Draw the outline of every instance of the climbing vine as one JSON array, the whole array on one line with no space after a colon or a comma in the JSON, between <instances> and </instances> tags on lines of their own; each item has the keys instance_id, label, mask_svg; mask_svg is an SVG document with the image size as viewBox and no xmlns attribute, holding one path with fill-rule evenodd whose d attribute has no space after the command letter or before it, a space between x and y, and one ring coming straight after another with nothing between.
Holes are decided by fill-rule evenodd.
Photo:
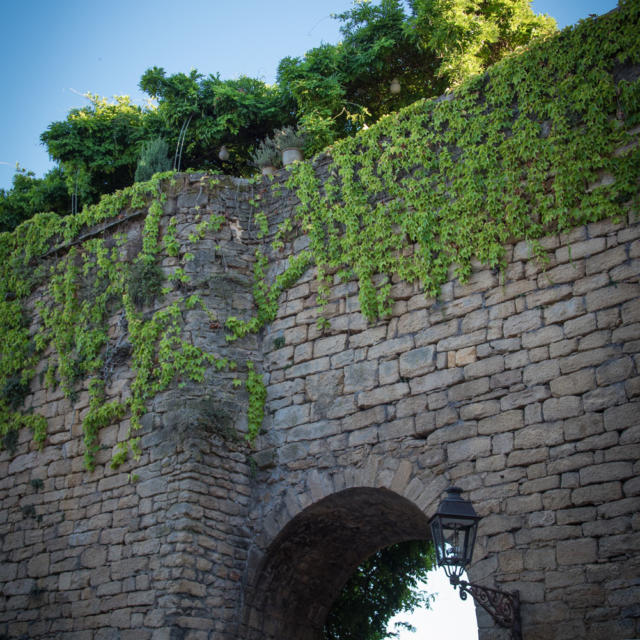
<instances>
[{"instance_id":1,"label":"climbing vine","mask_svg":"<svg viewBox=\"0 0 640 640\"><path fill-rule=\"evenodd\" d=\"M612 14L580 24L516 57L507 58L443 99L420 101L331 148L321 163L293 164L287 185L300 199L294 220L284 220L270 241L273 252L283 249L285 237L297 229L309 236L309 248L289 258L287 269L268 280L265 248L255 251L253 294L257 313L246 321L230 315L225 321L229 342L259 330L276 318L279 298L314 263L317 269L319 305L327 302L329 272L344 280L357 278L362 312L370 319L390 314L392 279L421 282L427 294L434 296L453 273L462 280L469 276L474 258L497 269L505 264L504 244L515 239L527 239L540 254L538 240L544 235L608 217L623 217L639 191L640 152L635 128L640 124L640 4L628 1ZM13 346L0 357L0 436L8 447L17 428L30 427L38 444L46 440L46 418L22 408L37 372L49 388L59 388L72 402L85 384L89 398L83 422L86 468L94 468L100 429L129 415L129 440L119 443L111 461L114 467L140 452L138 431L149 400L174 382L202 381L208 368L234 369L236 364L193 345L183 333L185 311L204 306L198 297L180 294L189 281L185 264L195 256L177 240L176 220L169 221L162 237L163 187L174 187L171 175L161 175L112 195L75 216L38 215L9 234L0 234L0 342ZM133 377L127 397L106 403L105 394L112 364L107 320L119 315L128 332ZM112 243L86 233L89 228L119 220L123 215L145 214L141 253L129 266L123 254L124 238L114 234ZM249 394L249 439L254 439L261 429L267 389L252 362L247 363L246 388ZM199 213L189 243L194 244L222 228L224 217ZM255 198L257 236L268 237L268 218ZM169 255L177 264L167 273L158 262L159 255ZM273 197L281 186L271 184ZM32 303L36 290L42 302ZM161 298L172 292L171 304Z\"/></svg>"},{"instance_id":2,"label":"climbing vine","mask_svg":"<svg viewBox=\"0 0 640 640\"><path fill-rule=\"evenodd\" d=\"M94 470L100 430L129 414L129 439L117 445L111 464L115 469L131 455L140 455L139 438L135 435L149 400L177 379L201 382L207 367L235 369L236 363L203 351L183 338L183 312L203 304L197 296L184 297L149 314L142 312L150 303L173 290L172 286L162 287L164 275L156 259L160 251L177 258L181 248L176 236L176 221L170 219L164 239L159 232L165 197L161 185L171 174L160 174L148 183L139 183L68 219L46 214L24 224L12 234L0 234L0 255L4 259L0 282L0 339L15 346L0 361L0 434L5 442L9 434L25 426L31 427L37 444L45 443L47 421L42 415L20 412L36 368L45 353L50 353L42 378L47 388L59 388L74 403L87 379L88 406L83 419L86 469ZM131 346L131 367L134 374L126 400L106 402L105 390L110 377L111 357L107 322L119 309ZM141 251L130 265L121 252L126 239L117 233L108 247L104 237L81 237L84 229L136 209L147 209L144 222ZM218 231L225 219L220 216L198 214L197 230L189 238L190 243L197 243L210 231ZM44 287L42 297L34 304L40 320L34 334L30 327L29 298L39 286ZM182 266L193 256L187 251L169 281L179 287L189 281Z\"/></svg>"},{"instance_id":3,"label":"climbing vine","mask_svg":"<svg viewBox=\"0 0 640 640\"><path fill-rule=\"evenodd\" d=\"M640 4L624 1L617 12L575 26L520 55L505 59L443 99L419 101L395 115L382 118L376 126L331 147L327 178L310 163L294 164L288 184L302 201L296 213L302 230L310 236L310 249L322 283L325 270L337 270L341 278L357 277L361 310L370 320L391 313L391 276L407 281L419 280L428 294L434 296L452 273L463 280L470 275L472 258L493 267L504 266L504 245L512 239L526 239L539 251L538 239L547 234L608 217L625 216L627 203L637 197L640 156L636 134L630 130L640 121L640 84L635 71L625 77L624 68L635 70L640 62ZM593 187L606 174L615 179Z\"/></svg>"}]
</instances>

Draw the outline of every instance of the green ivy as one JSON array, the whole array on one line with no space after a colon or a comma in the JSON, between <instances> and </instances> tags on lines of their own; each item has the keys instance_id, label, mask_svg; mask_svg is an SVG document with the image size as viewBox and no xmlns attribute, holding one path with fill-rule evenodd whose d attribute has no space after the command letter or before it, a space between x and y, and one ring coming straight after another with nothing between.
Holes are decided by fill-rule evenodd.
<instances>
[{"instance_id":1,"label":"green ivy","mask_svg":"<svg viewBox=\"0 0 640 640\"><path fill-rule=\"evenodd\" d=\"M247 363L248 372L246 386L249 395L248 418L248 427L247 440L253 442L259 433L262 427L264 416L264 409L267 393L262 377L255 369L253 362L249 361Z\"/></svg>"},{"instance_id":2,"label":"green ivy","mask_svg":"<svg viewBox=\"0 0 640 640\"><path fill-rule=\"evenodd\" d=\"M629 202L638 198L640 150L629 130L640 122L640 80L616 78L620 69L640 64L640 4L623 0L617 12L582 23L516 57L507 58L443 99L420 101L329 150L327 177L311 163L292 164L287 185L301 200L294 219L281 222L270 248L282 250L285 237L297 229L310 237L309 249L289 258L287 269L269 283L266 277L268 259L263 250L256 251L253 291L257 314L248 320L227 317L228 341L259 330L277 317L279 297L316 263L319 306L325 305L329 290L328 273L358 281L361 310L371 320L391 312L391 281L420 281L426 293L434 297L452 272L462 280L469 276L474 258L492 267L504 267L506 242L524 238L540 253L541 236L605 218L626 216ZM194 256L177 242L175 220L169 220L164 238L160 237L164 179L172 189L177 183L172 174L163 174L107 197L75 216L37 215L10 234L0 234L0 342L13 345L0 359L0 433L3 442L14 442L16 429L30 427L39 446L46 440L46 418L20 410L43 354L50 350L49 366L42 374L47 385L60 387L71 401L88 378L89 407L83 422L87 469L94 468L100 428L130 415L129 441L118 444L111 461L114 467L140 454L138 431L149 400L172 383L201 382L208 368L234 369L236 364L195 347L183 336L183 312L204 304L192 295L144 315L137 307L149 301L138 298L122 252L123 237L110 247L100 238L82 236L89 229L130 212L147 209L140 263L151 280L160 275L157 259L161 251L186 263ZM120 309L126 319L132 351L130 396L123 402L104 402L108 349L107 319ZM246 387L249 393L249 440L253 442L262 425L266 388L252 361L247 363ZM221 228L223 216L198 217L192 244ZM154 286L154 296L176 291L189 280L182 266L176 266L164 286ZM45 287L49 305L38 304L39 322L34 322L28 300L37 287ZM253 199L259 236L269 234L260 196ZM616 179L591 189L607 173ZM270 185L274 197L279 186Z\"/></svg>"},{"instance_id":3,"label":"green ivy","mask_svg":"<svg viewBox=\"0 0 640 640\"><path fill-rule=\"evenodd\" d=\"M162 191L161 182L174 174L158 174L150 181L105 198L96 206L64 219L49 215L41 215L22 225L12 234L0 234L1 277L0 282L0 338L15 347L0 359L0 434L3 438L23 427L30 427L39 446L46 440L46 420L42 415L19 412L42 354L49 349L52 353L43 379L49 387L59 387L73 403L83 380L88 379L89 406L83 421L86 469L93 470L99 445L99 431L129 414L131 427L128 440L117 445L110 464L115 468L124 462L131 452L136 458L140 453L139 438L134 436L149 400L177 379L202 382L207 367L236 369L235 363L202 351L182 337L183 311L204 305L197 296L192 296L155 311L149 318L137 309L172 288L161 288L163 275L156 260L161 248L169 255L178 256L180 248L176 238L176 221L170 219L162 248L160 233L160 221L166 196ZM105 383L108 336L106 322L119 308L125 316L132 348L132 368L135 375L126 402L105 402ZM89 227L137 208L148 208L143 230L142 251L133 265L127 266L124 255L119 254L126 239L115 234L116 246L108 248L102 238L77 239ZM41 284L47 287L44 301L36 304L41 327L32 338L29 327L31 320L26 307L28 296ZM213 214L198 223L192 242L201 241L208 231L217 232L224 221L223 217ZM183 283L188 278L180 266L171 279ZM63 251L61 259L46 259L52 252ZM193 256L187 251L181 259L185 262ZM206 308L212 323L216 318Z\"/></svg>"},{"instance_id":4,"label":"green ivy","mask_svg":"<svg viewBox=\"0 0 640 640\"><path fill-rule=\"evenodd\" d=\"M639 80L617 82L615 74L620 65L634 66L640 62L639 3L623 2L617 12L577 25L519 55L503 60L444 99L419 101L395 115L382 118L376 126L331 147L327 181L318 174L311 163L293 164L288 184L302 201L296 213L301 229L310 236L310 250L319 272L320 296L327 291L322 279L326 270L338 270L342 276L358 278L361 310L370 320L391 313L391 278L421 282L427 294L435 297L452 270L462 281L470 275L472 258L492 267L505 267L504 244L514 239L526 239L534 245L544 235L609 217L625 216L629 200L637 199L640 151L637 145L625 154L613 153L637 139L628 132L640 119ZM616 182L588 190L602 174L612 174Z\"/></svg>"}]
</instances>

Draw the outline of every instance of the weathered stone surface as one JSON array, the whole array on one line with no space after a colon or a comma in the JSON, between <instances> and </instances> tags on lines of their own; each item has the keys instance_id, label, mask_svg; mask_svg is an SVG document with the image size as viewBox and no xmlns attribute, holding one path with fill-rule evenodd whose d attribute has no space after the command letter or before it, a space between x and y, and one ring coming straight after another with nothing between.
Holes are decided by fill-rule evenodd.
<instances>
[{"instance_id":1,"label":"weathered stone surface","mask_svg":"<svg viewBox=\"0 0 640 640\"><path fill-rule=\"evenodd\" d=\"M403 353L399 359L399 369L401 377L413 377L423 375L435 369L435 348L432 346L426 346Z\"/></svg>"},{"instance_id":2,"label":"weathered stone surface","mask_svg":"<svg viewBox=\"0 0 640 640\"><path fill-rule=\"evenodd\" d=\"M328 273L327 328L320 328L314 267L280 297L277 319L258 334L227 344L223 332L201 311L186 313L185 328L198 344L237 363L237 371L206 371L205 392L190 383L168 390L150 403L142 426L142 456L113 471L109 466L111 448L128 438L129 417L103 430L94 473L83 471L82 422L90 404L86 389L80 390L76 405L34 380L27 407L51 418L44 451L36 451L26 431L20 432L15 455L0 451L0 588L6 597L0 608L0 634L24 637L205 638L211 640L316 638L315 631L350 568L377 549L428 530L428 521L448 485L459 484L483 517L471 577L522 591L524 635L546 640L639 636L634 586L638 574L640 486L640 307L634 269L640 254L640 224L632 221L592 225L541 241L554 252L548 268L528 258L523 244L506 247L504 279L475 261L469 283L446 282L438 301L424 296L418 283L391 282L397 300L390 317L371 323L360 314L356 283ZM295 222L293 193L276 199L268 190L232 182L215 195L203 187L204 203L231 221L216 238L207 237L189 267L195 291L217 308L219 318L251 316L251 273L257 239L250 223L250 191L269 201L266 213L272 230L287 217ZM248 398L243 384L233 392L249 358L264 377L267 391L263 428L251 447L246 443ZM283 273L291 254L309 246L308 238L288 238L282 251L268 253L268 278ZM105 400L122 399L132 372L125 365L115 371ZM194 213L173 209L182 244L195 229ZM163 270L177 267L176 257L160 255ZM611 621L634 625L615 635ZM119 318L112 318L112 339L117 340ZM480 638L489 640L493 627L482 627ZM141 239L141 220L130 236ZM183 204L194 198L192 181ZM614 272L628 281L612 282Z\"/></svg>"}]
</instances>

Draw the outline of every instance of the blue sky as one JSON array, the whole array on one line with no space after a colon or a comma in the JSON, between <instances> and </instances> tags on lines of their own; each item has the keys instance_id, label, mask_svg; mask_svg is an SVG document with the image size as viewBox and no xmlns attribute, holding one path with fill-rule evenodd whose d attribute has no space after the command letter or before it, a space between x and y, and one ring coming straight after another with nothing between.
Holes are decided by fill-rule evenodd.
<instances>
[{"instance_id":1,"label":"blue sky","mask_svg":"<svg viewBox=\"0 0 640 640\"><path fill-rule=\"evenodd\" d=\"M338 22L330 17L332 13L340 13L352 7L352 0L241 0L234 2L215 0L191 0L183 4L167 0L111 0L107 3L90 0L5 0L0 11L3 35L0 41L0 78L3 89L0 104L0 189L10 186L16 162L40 176L52 166L38 136L51 122L64 119L70 109L88 104L81 94L89 92L103 96L128 95L142 105L145 99L137 87L141 75L149 66L162 66L168 73L187 72L193 67L206 74L219 72L224 79L247 75L273 83L278 61L285 56L298 56L322 42L339 42ZM536 12L552 15L561 27L572 24L592 13L603 14L616 6L616 0L535 0L532 6Z\"/></svg>"}]
</instances>

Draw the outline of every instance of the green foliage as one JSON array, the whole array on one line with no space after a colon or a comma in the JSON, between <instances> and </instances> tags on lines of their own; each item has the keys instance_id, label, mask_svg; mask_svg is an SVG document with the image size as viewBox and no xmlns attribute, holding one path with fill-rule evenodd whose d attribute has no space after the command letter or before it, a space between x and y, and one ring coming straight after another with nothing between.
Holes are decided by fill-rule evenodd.
<instances>
[{"instance_id":1,"label":"green foliage","mask_svg":"<svg viewBox=\"0 0 640 640\"><path fill-rule=\"evenodd\" d=\"M285 57L278 66L278 84L271 86L250 77L222 81L218 75L205 76L195 71L167 75L163 68L153 67L144 72L139 87L158 101L158 107L142 108L131 103L127 96L116 96L113 101L87 93L88 106L71 110L65 120L51 123L40 138L59 167L39 181L29 175L16 178L13 189L0 193L0 230L9 230L38 211L76 212L80 205L95 203L102 196L169 168L168 151L176 170L188 166L246 176L265 151L256 145L274 130L298 124L307 132L306 153L310 155L419 98L435 96L539 36L547 35L555 28L552 19L533 15L528 0L498 0L491 2L460 0L410 0L411 13L406 14L402 0L381 0L377 3L359 0L349 11L335 16L342 24L343 41L336 45L325 44L307 52L303 58ZM398 78L402 89L398 95L389 91L391 79ZM217 154L224 144L231 156L222 163Z\"/></svg>"},{"instance_id":2,"label":"green foliage","mask_svg":"<svg viewBox=\"0 0 640 640\"><path fill-rule=\"evenodd\" d=\"M166 387L177 377L202 381L206 365L216 364L216 358L191 345L181 337L181 310L177 302L145 319L137 313L134 302L143 304L159 294L163 275L156 262L161 240L159 223L162 212L160 182L167 175L157 174L154 179L102 199L99 205L84 209L80 214L62 219L49 215L37 216L19 226L14 234L0 234L0 315L0 339L10 341L14 348L3 352L0 358L0 432L5 447L14 447L16 431L25 426L34 430L34 441L41 445L46 438L46 418L36 414L23 414L18 411L42 353L48 349L53 352L44 378L51 387L59 386L73 402L81 385L88 377L89 409L84 418L85 464L89 470L94 469L99 430L130 413L132 432L129 442L120 443L111 463L115 467L126 460L129 451L139 455L138 440L132 434L138 427L148 399ZM115 401L106 403L104 398L108 338L106 322L108 315L116 312L119 305L125 312L133 350L133 368L136 376L131 385L131 396L125 404ZM146 204L148 208L143 234L143 246L138 260L129 267L122 261L117 244L109 248L103 238L91 238L78 245L74 239L87 226L118 215L127 207L138 208ZM48 301L37 305L41 327L32 338L29 331L30 320L24 306L34 287L46 280ZM62 257L45 269L41 259L56 239L71 243ZM212 216L198 225L197 242L209 230L220 229L220 216ZM175 248L175 225L170 224L169 251ZM149 203L149 196L159 193L158 197ZM191 309L193 302L186 301L183 306Z\"/></svg>"},{"instance_id":3,"label":"green foliage","mask_svg":"<svg viewBox=\"0 0 640 640\"><path fill-rule=\"evenodd\" d=\"M148 262L141 260L132 264L128 269L127 282L127 288L132 301L137 308L141 308L146 305L152 302L161 294L164 277L164 273L156 262Z\"/></svg>"},{"instance_id":4,"label":"green foliage","mask_svg":"<svg viewBox=\"0 0 640 640\"><path fill-rule=\"evenodd\" d=\"M492 67L485 75L466 82L450 100L419 101L357 136L335 144L330 154L329 179L321 185L310 163L294 165L288 187L295 189L301 204L296 214L301 228L308 232L320 283L327 268L359 279L361 309L370 320L390 313L391 278L421 282L428 294L435 296L451 273L464 280L471 272L472 258L496 268L504 265L504 244L512 238L534 241L546 234L607 217L626 215L625 203L636 197L640 152L624 123L617 118L616 96L624 95L624 118L635 123L640 103L625 98L638 89L638 78L619 92L614 71L621 62L632 65L640 62L637 32L639 6L626 2L618 12L579 26ZM616 177L613 184L588 189L604 172ZM629 150L623 154L613 153L624 146Z\"/></svg>"},{"instance_id":5,"label":"green foliage","mask_svg":"<svg viewBox=\"0 0 640 640\"><path fill-rule=\"evenodd\" d=\"M324 631L324 640L382 640L399 635L395 632L387 633L388 621L395 615L404 611L411 612L418 606L428 607L431 597L419 589L418 582L425 582L428 571L434 567L435 557L432 544L425 541L409 541L390 546L375 553L362 563L352 575L335 602L325 622Z\"/></svg>"},{"instance_id":6,"label":"green foliage","mask_svg":"<svg viewBox=\"0 0 640 640\"><path fill-rule=\"evenodd\" d=\"M141 143L159 125L153 111L146 112L141 108L131 103L128 96L116 96L113 103L96 95L86 94L91 105L71 110L65 120L52 123L41 136L41 140L46 147L52 159L58 161L63 169L69 194L77 194L79 202L87 204L95 203L102 194L113 192L132 184Z\"/></svg>"},{"instance_id":7,"label":"green foliage","mask_svg":"<svg viewBox=\"0 0 640 640\"><path fill-rule=\"evenodd\" d=\"M158 116L162 119L166 137L173 149L178 147L180 132L184 126L186 130L182 159L183 166L197 166L203 169L223 169L227 173L242 175L250 173L251 152L258 141L267 137L274 128L291 122L290 105L277 86L269 86L259 80L246 77L224 81L215 75L204 76L193 69L188 75L181 73L167 76L163 68L153 67L144 72L139 86L151 96L158 99ZM224 145L230 153L230 159L222 165L218 156L219 148Z\"/></svg>"},{"instance_id":8,"label":"green foliage","mask_svg":"<svg viewBox=\"0 0 640 640\"><path fill-rule=\"evenodd\" d=\"M304 251L289 259L289 264L286 270L277 276L270 287L265 278L268 259L260 250L257 250L254 266L254 284L253 288L254 302L257 308L257 314L248 321L243 321L233 316L228 317L225 325L232 333L226 336L229 342L251 333L255 333L267 324L273 321L277 314L279 296L299 279L310 265L312 260L311 253Z\"/></svg>"},{"instance_id":9,"label":"green foliage","mask_svg":"<svg viewBox=\"0 0 640 640\"><path fill-rule=\"evenodd\" d=\"M70 199L68 194L64 175L62 169L57 167L48 172L43 179L34 178L34 173L20 168L17 169L12 182L12 188L8 190L0 189L0 232L7 232L12 231L22 222L30 218L36 212L52 211L57 212L68 212L70 207Z\"/></svg>"},{"instance_id":10,"label":"green foliage","mask_svg":"<svg viewBox=\"0 0 640 640\"><path fill-rule=\"evenodd\" d=\"M248 426L247 441L253 442L261 430L264 417L264 407L267 394L262 375L255 371L254 363L248 360L247 365L248 371L246 385L247 390L249 394L248 421Z\"/></svg>"},{"instance_id":11,"label":"green foliage","mask_svg":"<svg viewBox=\"0 0 640 640\"><path fill-rule=\"evenodd\" d=\"M510 53L529 44L532 40L553 34L556 29L555 20L549 16L533 14L530 5L532 0L500 0L489 2L462 0L410 0L414 16L409 22L409 27L416 36L421 47L433 51L439 62L437 77L445 79L448 87L455 86L471 76L480 73Z\"/></svg>"},{"instance_id":12,"label":"green foliage","mask_svg":"<svg viewBox=\"0 0 640 640\"><path fill-rule=\"evenodd\" d=\"M96 378L89 381L89 393L90 399L89 410L83 421L83 426L85 450L84 456L86 469L93 471L95 467L95 455L99 448L98 434L101 429L113 423L124 416L126 412L126 406L116 401L104 402L104 381Z\"/></svg>"},{"instance_id":13,"label":"green foliage","mask_svg":"<svg viewBox=\"0 0 640 640\"><path fill-rule=\"evenodd\" d=\"M527 0L501 0L492 3L464 0L411 0L411 13L407 15L401 0L381 0L376 4L368 1L356 2L351 10L335 16L342 24L343 41L337 45L324 44L307 52L303 58L283 58L278 69L278 81L282 89L295 102L297 119L310 136L309 152L319 151L335 140L355 133L384 115L408 105L421 98L439 96L449 87L483 70L515 49L556 30L553 19L534 15ZM391 81L398 78L401 87L399 93L390 92Z\"/></svg>"},{"instance_id":14,"label":"green foliage","mask_svg":"<svg viewBox=\"0 0 640 640\"><path fill-rule=\"evenodd\" d=\"M162 138L158 137L143 143L135 172L135 182L147 181L156 173L167 171L171 169L171 162L168 157L168 144Z\"/></svg>"}]
</instances>

